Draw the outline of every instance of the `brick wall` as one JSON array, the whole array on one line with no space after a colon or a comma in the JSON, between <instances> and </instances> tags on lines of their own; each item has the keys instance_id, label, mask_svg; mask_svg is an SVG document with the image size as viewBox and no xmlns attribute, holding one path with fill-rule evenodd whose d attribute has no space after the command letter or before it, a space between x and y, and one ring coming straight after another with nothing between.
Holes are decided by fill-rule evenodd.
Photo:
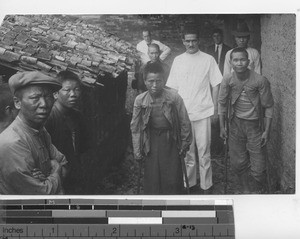
<instances>
[{"instance_id":1,"label":"brick wall","mask_svg":"<svg viewBox=\"0 0 300 239\"><path fill-rule=\"evenodd\" d=\"M269 156L272 166L276 171L281 190L287 193L295 193L295 127L295 117L296 111L295 104L296 90L295 45L295 15L291 14L277 14L275 15L263 15L261 18L261 37L262 39L261 54L263 65L263 75L270 80L275 101L275 108L271 134L271 141L269 145Z\"/></svg>"}]
</instances>

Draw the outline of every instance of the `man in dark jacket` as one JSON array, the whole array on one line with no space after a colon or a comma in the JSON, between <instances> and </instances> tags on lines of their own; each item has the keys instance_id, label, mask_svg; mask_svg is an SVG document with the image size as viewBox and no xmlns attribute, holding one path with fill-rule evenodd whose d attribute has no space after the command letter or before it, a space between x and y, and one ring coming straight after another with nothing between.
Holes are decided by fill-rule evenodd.
<instances>
[{"instance_id":1,"label":"man in dark jacket","mask_svg":"<svg viewBox=\"0 0 300 239\"><path fill-rule=\"evenodd\" d=\"M83 174L80 159L81 154L86 151L88 147L87 140L88 139L85 125L86 123L81 113L78 108L81 97L81 82L79 78L75 73L67 71L61 71L57 77L63 87L57 92L57 99L53 107L49 118L46 123L47 130L51 136L53 144L64 154L69 162L67 176L64 182L65 194L82 194L82 178Z\"/></svg>"},{"instance_id":2,"label":"man in dark jacket","mask_svg":"<svg viewBox=\"0 0 300 239\"><path fill-rule=\"evenodd\" d=\"M214 44L209 46L207 49L207 53L213 56L215 59L217 63L222 74L223 76L224 64L225 56L228 50L229 51L231 49L230 47L223 43L223 32L221 29L215 28L212 33L212 37L214 42Z\"/></svg>"}]
</instances>

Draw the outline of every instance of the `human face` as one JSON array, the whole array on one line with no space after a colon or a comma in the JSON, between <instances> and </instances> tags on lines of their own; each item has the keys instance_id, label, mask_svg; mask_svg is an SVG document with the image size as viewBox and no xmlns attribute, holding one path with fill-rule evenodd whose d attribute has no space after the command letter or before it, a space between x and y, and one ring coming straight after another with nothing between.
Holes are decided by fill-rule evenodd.
<instances>
[{"instance_id":1,"label":"human face","mask_svg":"<svg viewBox=\"0 0 300 239\"><path fill-rule=\"evenodd\" d=\"M40 86L34 85L32 86L27 86L26 88L22 89L18 97L14 97L15 105L16 109L19 109L19 115L22 120L30 126L35 129L39 129L43 126L47 119L51 111L54 101L53 93L49 86Z\"/></svg>"},{"instance_id":2,"label":"human face","mask_svg":"<svg viewBox=\"0 0 300 239\"><path fill-rule=\"evenodd\" d=\"M235 39L236 43L238 47L247 48L248 43L249 39L249 36L236 36Z\"/></svg>"},{"instance_id":3,"label":"human face","mask_svg":"<svg viewBox=\"0 0 300 239\"><path fill-rule=\"evenodd\" d=\"M57 97L57 101L63 106L67 108L71 108L72 109L77 107L81 96L81 88L79 82L75 80L66 80L62 83L62 87L59 91Z\"/></svg>"},{"instance_id":4,"label":"human face","mask_svg":"<svg viewBox=\"0 0 300 239\"><path fill-rule=\"evenodd\" d=\"M222 43L223 38L221 34L217 32L213 34L212 37L214 41L214 43L218 45Z\"/></svg>"},{"instance_id":5,"label":"human face","mask_svg":"<svg viewBox=\"0 0 300 239\"><path fill-rule=\"evenodd\" d=\"M151 35L149 31L143 31L142 35L143 33L143 38L146 42L148 44L152 43L151 42Z\"/></svg>"},{"instance_id":6,"label":"human face","mask_svg":"<svg viewBox=\"0 0 300 239\"><path fill-rule=\"evenodd\" d=\"M160 54L159 50L155 47L149 47L148 50L148 55L150 59L151 62L155 62L159 60L159 56Z\"/></svg>"},{"instance_id":7,"label":"human face","mask_svg":"<svg viewBox=\"0 0 300 239\"><path fill-rule=\"evenodd\" d=\"M159 73L148 73L146 78L145 81L146 88L147 88L150 94L151 95L155 97L160 95L164 86L165 82L164 81L163 74Z\"/></svg>"},{"instance_id":8,"label":"human face","mask_svg":"<svg viewBox=\"0 0 300 239\"><path fill-rule=\"evenodd\" d=\"M249 60L244 52L236 52L232 54L232 56L231 63L233 68L236 73L242 73L246 71L249 64Z\"/></svg>"},{"instance_id":9,"label":"human face","mask_svg":"<svg viewBox=\"0 0 300 239\"><path fill-rule=\"evenodd\" d=\"M186 53L192 54L196 53L199 49L199 45L198 47L199 41L196 34L187 34L184 36L183 43L186 48Z\"/></svg>"}]
</instances>

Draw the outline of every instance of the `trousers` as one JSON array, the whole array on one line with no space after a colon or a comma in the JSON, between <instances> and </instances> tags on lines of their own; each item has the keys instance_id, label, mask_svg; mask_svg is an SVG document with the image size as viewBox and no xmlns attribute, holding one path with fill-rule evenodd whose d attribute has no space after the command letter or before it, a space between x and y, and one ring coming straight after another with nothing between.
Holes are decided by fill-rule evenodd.
<instances>
[{"instance_id":1,"label":"trousers","mask_svg":"<svg viewBox=\"0 0 300 239\"><path fill-rule=\"evenodd\" d=\"M265 179L266 163L262 148L261 147L261 138L262 134L261 130L259 126L259 120L247 120L234 117L233 118L230 125L229 142L229 151L231 163L233 169L237 175L241 175L247 172L249 168L252 176L256 181L261 182Z\"/></svg>"},{"instance_id":2,"label":"trousers","mask_svg":"<svg viewBox=\"0 0 300 239\"><path fill-rule=\"evenodd\" d=\"M203 190L207 190L213 185L212 180L211 154L210 152L211 140L211 122L210 117L195 121L191 121L192 129L192 134L193 136L191 145L189 150L186 155L185 160L187 171L188 178L189 182L189 186L191 187L197 184L197 155L198 153L199 166L200 182L200 186Z\"/></svg>"}]
</instances>

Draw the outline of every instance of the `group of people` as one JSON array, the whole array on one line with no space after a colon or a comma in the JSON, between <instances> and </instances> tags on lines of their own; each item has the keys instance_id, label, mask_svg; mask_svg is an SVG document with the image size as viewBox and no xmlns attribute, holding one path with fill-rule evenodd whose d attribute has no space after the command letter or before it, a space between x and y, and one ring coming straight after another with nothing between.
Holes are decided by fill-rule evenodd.
<instances>
[{"instance_id":1,"label":"group of people","mask_svg":"<svg viewBox=\"0 0 300 239\"><path fill-rule=\"evenodd\" d=\"M184 53L175 58L170 70L163 61L171 53L170 48L158 41L152 39L150 30L143 31L144 40L137 45L143 65L138 76L138 95L135 100L131 124L134 158L144 164L144 194L183 194L186 188L193 192L201 190L203 194L213 194L213 185L211 157L211 125L218 126L220 139L228 141L231 165L241 184L241 193L266 193L267 183L265 147L269 139L274 104L269 81L261 75L261 67L260 56L257 50L248 46L250 32L247 23L242 23L233 33L236 43L236 47L232 49L223 43L223 32L219 29L213 30L212 35L215 44L208 47L206 53L199 49L199 32L194 28L186 28L183 34L182 42L186 49Z\"/></svg>"},{"instance_id":2,"label":"group of people","mask_svg":"<svg viewBox=\"0 0 300 239\"><path fill-rule=\"evenodd\" d=\"M140 53L142 65L136 75L137 80L135 84L139 94L135 99L131 125L134 158L144 166L144 194L183 194L187 188L191 191L201 190L204 195L213 193L213 173L211 161L212 125L219 125L219 137L228 142L231 165L238 177L242 187L242 193L263 192L266 187L266 160L264 156L265 146L269 138L274 103L269 81L261 75L260 55L257 50L248 46L250 35L247 25L243 24L233 33L237 47L232 49L223 43L223 32L216 28L212 33L214 44L208 48L206 53L199 49L199 32L194 28L185 28L182 41L186 51L175 58L170 68L164 61L171 52L170 48L162 43L153 39L149 30L142 31L144 40L137 45L137 49ZM55 78L36 71L17 73L10 77L8 84L0 84L0 194L81 194L80 189L83 185L82 155L89 150L89 137L84 117L79 109L82 92L81 81L77 75L68 71L62 71ZM256 184L255 188L249 186L249 171ZM229 122L229 130L225 123Z\"/></svg>"},{"instance_id":3,"label":"group of people","mask_svg":"<svg viewBox=\"0 0 300 239\"><path fill-rule=\"evenodd\" d=\"M78 173L81 169L80 155L88 149L88 140L87 132L84 125L86 122L78 109L81 93L81 81L77 75L68 71L62 71L54 78L37 71L26 71L17 73L9 78L8 84L1 84L0 89L0 119L1 123L0 142L0 194L13 194L17 195L26 194L32 195L55 194L78 194L81 185L82 173Z\"/></svg>"}]
</instances>

